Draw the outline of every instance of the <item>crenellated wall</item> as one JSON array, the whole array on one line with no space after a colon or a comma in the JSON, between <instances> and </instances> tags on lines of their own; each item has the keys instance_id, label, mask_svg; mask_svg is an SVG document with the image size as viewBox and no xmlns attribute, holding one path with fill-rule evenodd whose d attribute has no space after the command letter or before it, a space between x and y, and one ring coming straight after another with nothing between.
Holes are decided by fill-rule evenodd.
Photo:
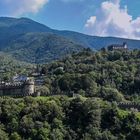
<instances>
[{"instance_id":1,"label":"crenellated wall","mask_svg":"<svg viewBox=\"0 0 140 140\"><path fill-rule=\"evenodd\" d=\"M118 103L118 107L122 108L123 109L129 109L133 108L139 110L140 112L140 104L138 103L129 102L127 103L123 102L125 103L121 102L123 103Z\"/></svg>"},{"instance_id":2,"label":"crenellated wall","mask_svg":"<svg viewBox=\"0 0 140 140\"><path fill-rule=\"evenodd\" d=\"M20 83L14 83L4 84L0 84L0 96L15 96L13 97L18 96L26 96L33 95L35 91L34 90L34 81L32 80L27 80L27 81Z\"/></svg>"}]
</instances>

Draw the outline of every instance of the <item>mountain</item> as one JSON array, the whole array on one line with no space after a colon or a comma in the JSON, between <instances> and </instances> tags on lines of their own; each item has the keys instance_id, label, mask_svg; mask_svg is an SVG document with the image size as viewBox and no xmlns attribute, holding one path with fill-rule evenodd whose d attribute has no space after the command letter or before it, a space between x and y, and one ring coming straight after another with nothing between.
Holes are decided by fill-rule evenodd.
<instances>
[{"instance_id":1,"label":"mountain","mask_svg":"<svg viewBox=\"0 0 140 140\"><path fill-rule=\"evenodd\" d=\"M12 39L17 39L15 38L22 34L30 32L50 32L51 30L50 28L46 27L46 26L31 20L27 18L19 18L21 19L13 18L1 17L0 20L0 48L5 47L6 47L7 42Z\"/></svg>"},{"instance_id":2,"label":"mountain","mask_svg":"<svg viewBox=\"0 0 140 140\"><path fill-rule=\"evenodd\" d=\"M7 53L11 54L15 58L19 60L28 62L33 63L44 63L61 58L69 54L70 54L74 51L79 51L85 47L72 40L59 35L54 33L53 30L46 26L36 22L30 19L24 18L17 19L15 18L0 18L0 50Z\"/></svg>"},{"instance_id":3,"label":"mountain","mask_svg":"<svg viewBox=\"0 0 140 140\"><path fill-rule=\"evenodd\" d=\"M124 38L110 37L104 37L94 36L86 35L81 33L70 31L55 31L60 35L65 36L65 37L73 40L74 41L78 42L78 43L95 50L99 50L104 47L107 47L112 44L123 44L123 42L126 42L130 50L131 49L140 49L140 40L128 39Z\"/></svg>"},{"instance_id":4,"label":"mountain","mask_svg":"<svg viewBox=\"0 0 140 140\"><path fill-rule=\"evenodd\" d=\"M121 44L124 42L127 42L129 48L133 49L136 48L140 49L140 41L138 40L133 40L120 38L110 37L103 37L91 36L71 31L61 31L52 29L44 25L27 18L15 18L1 17L0 20L0 50L4 52L8 53L15 57L16 59L33 63L43 63L51 61L56 59L61 58L74 51L80 51L81 49L89 47L95 50L98 50L103 47L107 47L108 45L116 43Z\"/></svg>"},{"instance_id":5,"label":"mountain","mask_svg":"<svg viewBox=\"0 0 140 140\"><path fill-rule=\"evenodd\" d=\"M14 40L12 40L6 45L9 47L3 48L3 51L8 53L15 57L16 59L32 63L44 63L59 59L64 57L71 53L76 51L77 52L84 48L84 47L72 41L59 36L54 34L49 33L37 32L35 33L31 32L33 33L28 33L21 35Z\"/></svg>"}]
</instances>

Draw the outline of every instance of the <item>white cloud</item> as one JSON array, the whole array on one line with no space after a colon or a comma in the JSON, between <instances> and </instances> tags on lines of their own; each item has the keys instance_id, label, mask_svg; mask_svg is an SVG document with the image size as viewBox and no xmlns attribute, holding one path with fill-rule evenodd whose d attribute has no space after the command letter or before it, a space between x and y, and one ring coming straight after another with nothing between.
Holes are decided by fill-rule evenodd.
<instances>
[{"instance_id":1,"label":"white cloud","mask_svg":"<svg viewBox=\"0 0 140 140\"><path fill-rule=\"evenodd\" d=\"M96 16L92 16L87 20L87 24L86 22L85 27L88 27L86 28L91 27L95 24L96 20Z\"/></svg>"},{"instance_id":2,"label":"white cloud","mask_svg":"<svg viewBox=\"0 0 140 140\"><path fill-rule=\"evenodd\" d=\"M5 14L9 15L10 16L17 16L22 15L28 13L36 13L49 1L47 0L2 0L4 1L0 1L0 5L2 5L2 8L6 9L4 10Z\"/></svg>"},{"instance_id":3,"label":"white cloud","mask_svg":"<svg viewBox=\"0 0 140 140\"><path fill-rule=\"evenodd\" d=\"M127 5L122 8L120 6L120 0L110 0L112 1L108 1L102 2L100 9L97 11L96 15L90 17L87 21L85 25L86 31L88 34L100 36L110 36L123 37L127 38L140 39L140 17L138 17L135 19L130 15L128 13Z\"/></svg>"}]
</instances>

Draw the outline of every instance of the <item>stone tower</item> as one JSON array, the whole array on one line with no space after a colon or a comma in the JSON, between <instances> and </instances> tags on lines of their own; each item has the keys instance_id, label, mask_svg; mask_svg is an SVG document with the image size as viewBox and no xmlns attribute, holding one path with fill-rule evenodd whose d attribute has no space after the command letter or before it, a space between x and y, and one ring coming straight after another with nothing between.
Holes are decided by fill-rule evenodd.
<instances>
[{"instance_id":1,"label":"stone tower","mask_svg":"<svg viewBox=\"0 0 140 140\"><path fill-rule=\"evenodd\" d=\"M29 96L27 95L32 96L35 92L35 87L34 80L32 79L25 81L24 86L24 95L26 95Z\"/></svg>"}]
</instances>

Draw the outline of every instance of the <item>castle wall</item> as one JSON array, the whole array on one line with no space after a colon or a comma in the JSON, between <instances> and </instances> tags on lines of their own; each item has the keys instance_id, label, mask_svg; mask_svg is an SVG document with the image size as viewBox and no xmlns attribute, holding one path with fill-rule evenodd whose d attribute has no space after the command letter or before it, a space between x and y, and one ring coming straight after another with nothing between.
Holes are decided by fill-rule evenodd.
<instances>
[{"instance_id":1,"label":"castle wall","mask_svg":"<svg viewBox=\"0 0 140 140\"><path fill-rule=\"evenodd\" d=\"M23 93L25 94L29 93L27 94L30 95L34 94L35 91L34 88L35 90L34 85L34 81L32 80L30 81L29 81L24 84Z\"/></svg>"},{"instance_id":2,"label":"castle wall","mask_svg":"<svg viewBox=\"0 0 140 140\"><path fill-rule=\"evenodd\" d=\"M131 102L129 103L118 103L118 107L122 108L123 109L132 109L130 108L138 109L140 112L140 104Z\"/></svg>"},{"instance_id":3,"label":"castle wall","mask_svg":"<svg viewBox=\"0 0 140 140\"><path fill-rule=\"evenodd\" d=\"M27 82L16 84L10 84L6 85L2 84L0 86L0 96L15 96L13 97L18 96L26 96L33 95L34 93L34 82L32 81L25 81Z\"/></svg>"}]
</instances>

